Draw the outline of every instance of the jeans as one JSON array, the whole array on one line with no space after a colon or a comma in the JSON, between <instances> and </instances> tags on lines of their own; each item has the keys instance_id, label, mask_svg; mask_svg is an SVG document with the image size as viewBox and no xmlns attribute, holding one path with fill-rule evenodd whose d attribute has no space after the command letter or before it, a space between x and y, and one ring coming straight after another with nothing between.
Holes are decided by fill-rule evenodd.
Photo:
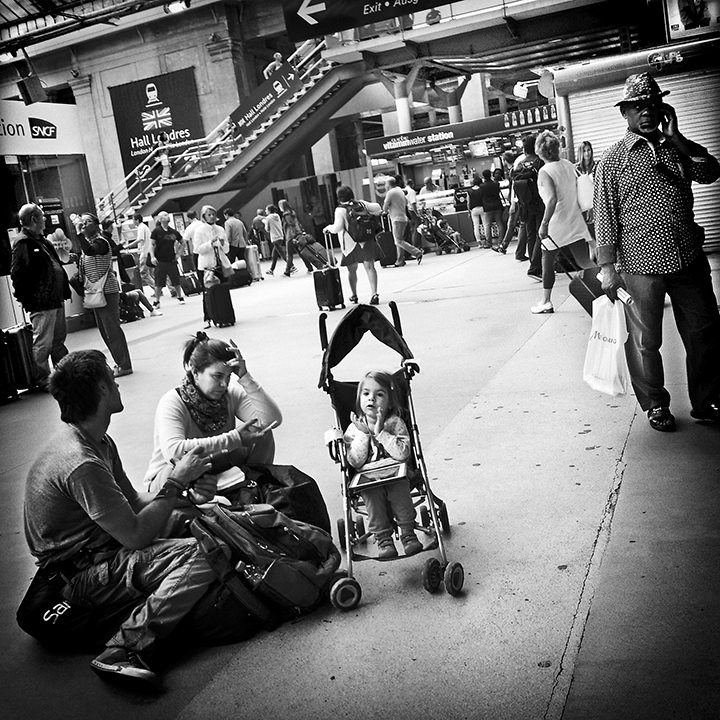
<instances>
[{"instance_id":1,"label":"jeans","mask_svg":"<svg viewBox=\"0 0 720 720\"><path fill-rule=\"evenodd\" d=\"M138 652L151 650L156 640L168 636L178 623L202 597L210 584L216 580L216 576L202 554L195 538L157 540L142 550L121 549L111 558L92 565L73 576L63 595L70 603L98 605L120 603L137 597L139 604L122 624L116 634L106 642L107 647L121 647Z\"/></svg>"},{"instance_id":2,"label":"jeans","mask_svg":"<svg viewBox=\"0 0 720 720\"><path fill-rule=\"evenodd\" d=\"M408 242L404 240L405 232L408 220L392 219L392 228L394 243L397 249L397 264L404 264L405 252L409 253L413 257L417 257L421 251L416 248Z\"/></svg>"},{"instance_id":3,"label":"jeans","mask_svg":"<svg viewBox=\"0 0 720 720\"><path fill-rule=\"evenodd\" d=\"M537 275L541 275L542 271L542 244L539 240L538 235L538 229L544 213L544 207L531 207L527 209L525 222L521 233L525 232L527 251L527 255L530 259L530 266L528 270L528 274Z\"/></svg>"},{"instance_id":4,"label":"jeans","mask_svg":"<svg viewBox=\"0 0 720 720\"><path fill-rule=\"evenodd\" d=\"M393 516L402 533L414 530L415 509L410 492L410 488L407 479L402 479L379 487L363 490L361 494L368 513L368 529L376 538L389 537L392 533L392 522Z\"/></svg>"},{"instance_id":5,"label":"jeans","mask_svg":"<svg viewBox=\"0 0 720 720\"><path fill-rule=\"evenodd\" d=\"M688 267L676 273L660 275L639 275L623 272L622 278L634 304L625 307L629 336L625 347L632 384L641 408L645 411L657 406L670 407L670 394L664 386L664 372L660 353L665 295L670 297L677 328L686 351L686 367L689 397L693 409L703 411L720 399L720 316L712 285L710 269L707 257L703 254Z\"/></svg>"},{"instance_id":6,"label":"jeans","mask_svg":"<svg viewBox=\"0 0 720 720\"><path fill-rule=\"evenodd\" d=\"M38 368L38 376L34 379L36 383L46 382L50 372L49 358L55 366L68 352L65 342L67 334L67 328L64 307L50 310L31 312L29 317L33 328L33 352L35 361Z\"/></svg>"},{"instance_id":7,"label":"jeans","mask_svg":"<svg viewBox=\"0 0 720 720\"><path fill-rule=\"evenodd\" d=\"M283 238L278 240L273 240L272 243L271 257L272 259L271 263L270 272L274 272L278 260L285 260L285 254L284 250L285 242Z\"/></svg>"},{"instance_id":8,"label":"jeans","mask_svg":"<svg viewBox=\"0 0 720 720\"><path fill-rule=\"evenodd\" d=\"M481 213L485 236L488 247L493 247L492 236L492 223L495 222L498 229L498 245L501 245L506 229L503 217L503 209L491 211L482 211Z\"/></svg>"},{"instance_id":9,"label":"jeans","mask_svg":"<svg viewBox=\"0 0 720 720\"><path fill-rule=\"evenodd\" d=\"M106 303L105 307L93 309L97 326L104 341L116 365L122 370L132 369L132 365L126 339L120 323L119 310L119 293L105 294Z\"/></svg>"}]
</instances>

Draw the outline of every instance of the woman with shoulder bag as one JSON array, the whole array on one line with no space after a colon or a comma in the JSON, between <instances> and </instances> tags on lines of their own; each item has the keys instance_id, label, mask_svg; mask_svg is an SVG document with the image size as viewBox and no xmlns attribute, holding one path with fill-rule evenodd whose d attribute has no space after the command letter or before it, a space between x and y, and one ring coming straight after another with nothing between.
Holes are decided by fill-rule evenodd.
<instances>
[{"instance_id":1,"label":"woman with shoulder bag","mask_svg":"<svg viewBox=\"0 0 720 720\"><path fill-rule=\"evenodd\" d=\"M113 373L116 378L132 374L133 370L126 339L120 323L119 302L120 287L112 266L112 250L109 243L100 233L100 224L97 217L90 213L83 213L78 226L80 231L78 236L82 252L80 259L80 271L83 281L85 307L93 310L98 329L115 363Z\"/></svg>"},{"instance_id":2,"label":"woman with shoulder bag","mask_svg":"<svg viewBox=\"0 0 720 720\"><path fill-rule=\"evenodd\" d=\"M584 141L579 144L576 157L579 159L575 167L577 178L578 204L581 210L589 231L593 239L593 250L595 237L594 226L593 197L594 189L594 173L596 164L594 158L592 144L588 141Z\"/></svg>"}]
</instances>

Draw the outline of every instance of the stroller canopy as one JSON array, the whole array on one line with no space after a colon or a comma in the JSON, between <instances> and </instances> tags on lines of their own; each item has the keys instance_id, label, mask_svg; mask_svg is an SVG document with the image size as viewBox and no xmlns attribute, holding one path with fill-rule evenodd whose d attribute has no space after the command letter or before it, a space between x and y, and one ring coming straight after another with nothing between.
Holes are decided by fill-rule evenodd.
<instances>
[{"instance_id":1,"label":"stroller canopy","mask_svg":"<svg viewBox=\"0 0 720 720\"><path fill-rule=\"evenodd\" d=\"M404 339L394 326L376 307L361 304L348 311L337 326L324 351L321 374L318 387L328 390L330 381L332 377L332 368L336 367L360 342L365 333L369 331L378 340L401 355L403 359L412 359L413 355Z\"/></svg>"}]
</instances>

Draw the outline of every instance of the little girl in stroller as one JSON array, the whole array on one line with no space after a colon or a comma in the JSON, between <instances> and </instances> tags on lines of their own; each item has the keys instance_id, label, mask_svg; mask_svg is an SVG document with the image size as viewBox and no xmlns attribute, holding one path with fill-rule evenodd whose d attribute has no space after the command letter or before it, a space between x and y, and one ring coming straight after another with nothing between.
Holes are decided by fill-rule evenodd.
<instances>
[{"instance_id":1,"label":"little girl in stroller","mask_svg":"<svg viewBox=\"0 0 720 720\"><path fill-rule=\"evenodd\" d=\"M344 440L348 447L347 455L348 461L354 468L361 470L371 463L388 458L401 462L407 460L411 452L410 438L406 424L398 414L398 404L391 374L380 371L372 371L367 373L358 385L356 404L356 413L351 413L351 421L344 435ZM400 537L406 557L421 552L423 548L414 531L416 514L407 477L376 487L369 487L360 491L368 513L369 529L375 536L378 546L378 559L391 559L399 556L393 540L393 518L400 529Z\"/></svg>"}]
</instances>

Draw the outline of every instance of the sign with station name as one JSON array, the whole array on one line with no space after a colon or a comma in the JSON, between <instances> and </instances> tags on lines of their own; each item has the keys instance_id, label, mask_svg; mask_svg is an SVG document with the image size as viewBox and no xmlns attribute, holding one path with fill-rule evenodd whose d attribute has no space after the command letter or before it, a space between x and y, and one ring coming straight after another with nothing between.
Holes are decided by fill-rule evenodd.
<instances>
[{"instance_id":1,"label":"sign with station name","mask_svg":"<svg viewBox=\"0 0 720 720\"><path fill-rule=\"evenodd\" d=\"M364 2L360 0L284 0L283 7L288 36L291 41L296 42L319 37L347 29L362 26L445 5L451 4L452 0L371 0Z\"/></svg>"},{"instance_id":2,"label":"sign with station name","mask_svg":"<svg viewBox=\"0 0 720 720\"><path fill-rule=\"evenodd\" d=\"M464 143L474 140L507 134L508 130L518 132L537 128L544 125L550 125L556 122L556 107L546 105L464 122L419 130L397 135L369 139L364 142L365 153L370 157L385 156L395 156L427 151L434 147Z\"/></svg>"},{"instance_id":3,"label":"sign with station name","mask_svg":"<svg viewBox=\"0 0 720 720\"><path fill-rule=\"evenodd\" d=\"M84 154L81 129L76 105L53 103L35 103L27 105L20 101L0 100L0 155L57 155Z\"/></svg>"}]
</instances>

